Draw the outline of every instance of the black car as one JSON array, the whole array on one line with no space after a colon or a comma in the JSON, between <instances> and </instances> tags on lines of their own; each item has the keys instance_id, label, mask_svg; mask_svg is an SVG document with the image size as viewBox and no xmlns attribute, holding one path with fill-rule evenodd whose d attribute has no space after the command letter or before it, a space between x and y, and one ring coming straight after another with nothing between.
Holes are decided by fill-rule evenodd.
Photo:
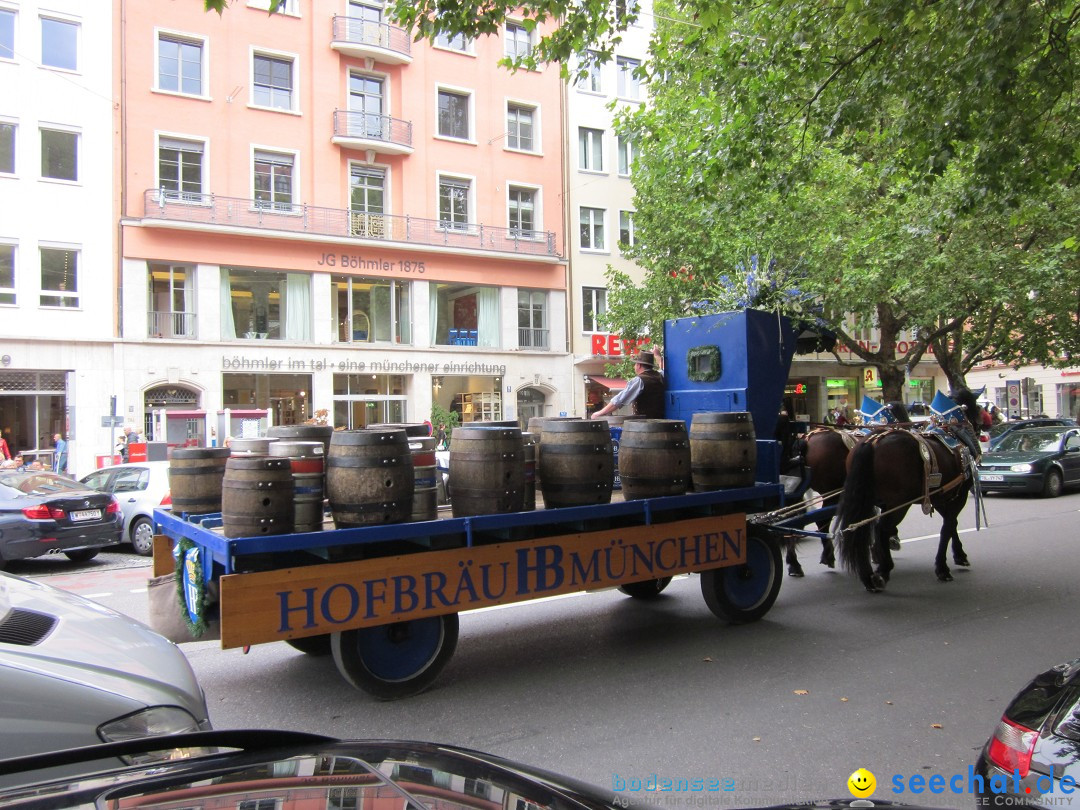
<instances>
[{"instance_id":1,"label":"black car","mask_svg":"<svg viewBox=\"0 0 1080 810\"><path fill-rule=\"evenodd\" d=\"M1057 497L1068 487L1080 485L1080 428L1044 427L1033 427L1008 434L991 450L983 454L978 464L980 487L984 492L1014 492L1039 493L1046 497Z\"/></svg>"},{"instance_id":2,"label":"black car","mask_svg":"<svg viewBox=\"0 0 1080 810\"><path fill-rule=\"evenodd\" d=\"M993 425L989 430L989 444L988 449L993 450L1007 436L1018 430L1024 430L1036 427L1074 427L1078 424L1075 419L1067 417L1040 417L1004 422Z\"/></svg>"},{"instance_id":3,"label":"black car","mask_svg":"<svg viewBox=\"0 0 1080 810\"><path fill-rule=\"evenodd\" d=\"M64 475L42 471L0 471L0 570L9 561L63 552L70 560L81 562L92 559L102 547L120 543L123 524L123 514L115 498L108 494L99 492Z\"/></svg>"},{"instance_id":4,"label":"black car","mask_svg":"<svg viewBox=\"0 0 1080 810\"><path fill-rule=\"evenodd\" d=\"M981 778L980 803L999 806L1059 807L1070 803L1074 797L1080 798L1080 658L1056 666L1036 677L1015 696L1006 709L993 734L984 746L975 766L975 773Z\"/></svg>"}]
</instances>

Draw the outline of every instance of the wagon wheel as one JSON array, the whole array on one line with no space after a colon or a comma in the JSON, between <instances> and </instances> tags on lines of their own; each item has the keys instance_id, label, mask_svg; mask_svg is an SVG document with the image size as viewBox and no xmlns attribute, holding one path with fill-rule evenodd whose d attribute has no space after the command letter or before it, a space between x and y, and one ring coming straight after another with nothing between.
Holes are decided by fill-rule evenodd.
<instances>
[{"instance_id":1,"label":"wagon wheel","mask_svg":"<svg viewBox=\"0 0 1080 810\"><path fill-rule=\"evenodd\" d=\"M301 652L314 657L326 656L331 654L331 634L325 634L323 635L310 636L291 639L286 639L286 644Z\"/></svg>"},{"instance_id":2,"label":"wagon wheel","mask_svg":"<svg viewBox=\"0 0 1080 810\"><path fill-rule=\"evenodd\" d=\"M457 613L339 632L331 634L331 651L340 673L353 686L383 700L399 699L420 693L431 685L449 660L456 646L459 626Z\"/></svg>"},{"instance_id":3,"label":"wagon wheel","mask_svg":"<svg viewBox=\"0 0 1080 810\"><path fill-rule=\"evenodd\" d=\"M619 590L623 593L636 599L649 600L658 597L661 593L672 581L672 577L664 577L662 578L652 579L639 582L627 583L619 586Z\"/></svg>"},{"instance_id":4,"label":"wagon wheel","mask_svg":"<svg viewBox=\"0 0 1080 810\"><path fill-rule=\"evenodd\" d=\"M782 581L782 558L779 544L769 532L755 530L748 533L746 562L739 565L708 570L701 573L701 587L704 598L710 610L718 617L733 623L744 623L758 620L768 612L777 598Z\"/></svg>"}]
</instances>

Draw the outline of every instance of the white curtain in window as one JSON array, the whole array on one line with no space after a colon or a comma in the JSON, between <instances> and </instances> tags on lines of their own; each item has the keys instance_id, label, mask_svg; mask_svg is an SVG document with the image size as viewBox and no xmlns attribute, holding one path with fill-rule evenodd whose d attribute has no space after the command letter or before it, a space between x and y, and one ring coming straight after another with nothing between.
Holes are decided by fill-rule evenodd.
<instances>
[{"instance_id":1,"label":"white curtain in window","mask_svg":"<svg viewBox=\"0 0 1080 810\"><path fill-rule=\"evenodd\" d=\"M290 340L305 341L311 339L311 308L310 277L306 274L288 273L287 277L285 302L286 306L286 318L285 339Z\"/></svg>"},{"instance_id":2,"label":"white curtain in window","mask_svg":"<svg viewBox=\"0 0 1080 810\"><path fill-rule=\"evenodd\" d=\"M232 340L237 338L236 329L233 314L230 272L227 268L221 268L221 281L220 286L221 294L220 301L221 333L222 339Z\"/></svg>"},{"instance_id":3,"label":"white curtain in window","mask_svg":"<svg viewBox=\"0 0 1080 810\"><path fill-rule=\"evenodd\" d=\"M438 325L440 299L438 287L436 283L429 283L429 342L431 346L438 345L438 336L439 338Z\"/></svg>"},{"instance_id":4,"label":"white curtain in window","mask_svg":"<svg viewBox=\"0 0 1080 810\"><path fill-rule=\"evenodd\" d=\"M494 287L480 287L477 292L478 346L497 348L499 344L499 289Z\"/></svg>"}]
</instances>

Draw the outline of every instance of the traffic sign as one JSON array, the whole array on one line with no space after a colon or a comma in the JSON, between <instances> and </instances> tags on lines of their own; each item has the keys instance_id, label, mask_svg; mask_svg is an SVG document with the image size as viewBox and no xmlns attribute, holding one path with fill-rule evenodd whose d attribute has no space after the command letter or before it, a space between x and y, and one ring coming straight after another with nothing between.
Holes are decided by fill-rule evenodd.
<instances>
[{"instance_id":1,"label":"traffic sign","mask_svg":"<svg viewBox=\"0 0 1080 810\"><path fill-rule=\"evenodd\" d=\"M123 423L123 417L117 416L103 416L101 419L101 427L120 427Z\"/></svg>"}]
</instances>

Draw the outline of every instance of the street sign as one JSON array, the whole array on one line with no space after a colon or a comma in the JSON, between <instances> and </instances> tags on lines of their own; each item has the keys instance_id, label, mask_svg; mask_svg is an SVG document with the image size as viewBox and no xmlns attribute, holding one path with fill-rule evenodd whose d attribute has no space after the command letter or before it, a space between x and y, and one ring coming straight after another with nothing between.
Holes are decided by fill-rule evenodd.
<instances>
[{"instance_id":1,"label":"street sign","mask_svg":"<svg viewBox=\"0 0 1080 810\"><path fill-rule=\"evenodd\" d=\"M123 423L123 417L117 416L103 416L101 419L101 427L120 427Z\"/></svg>"},{"instance_id":2,"label":"street sign","mask_svg":"<svg viewBox=\"0 0 1080 810\"><path fill-rule=\"evenodd\" d=\"M1012 419L1019 418L1021 414L1021 384L1020 380L1006 380L1008 418Z\"/></svg>"}]
</instances>

